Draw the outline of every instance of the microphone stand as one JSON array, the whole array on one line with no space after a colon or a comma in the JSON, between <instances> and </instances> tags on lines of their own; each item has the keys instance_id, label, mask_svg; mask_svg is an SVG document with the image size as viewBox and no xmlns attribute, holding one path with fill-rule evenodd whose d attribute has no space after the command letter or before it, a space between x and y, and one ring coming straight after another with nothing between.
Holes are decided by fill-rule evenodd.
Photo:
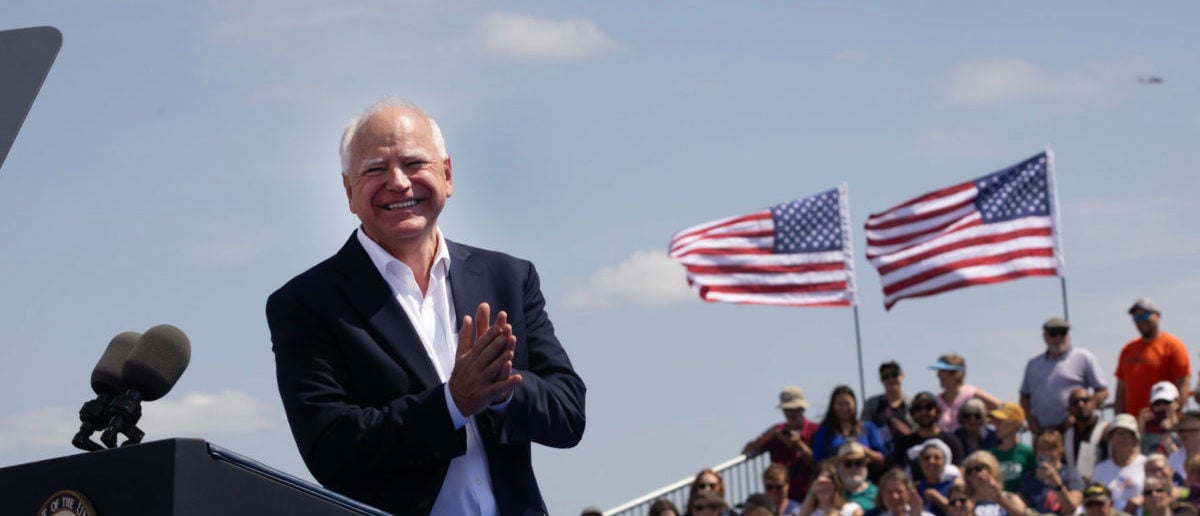
<instances>
[{"instance_id":1,"label":"microphone stand","mask_svg":"<svg viewBox=\"0 0 1200 516\"><path fill-rule=\"evenodd\" d=\"M109 408L113 415L107 428L102 435L101 440L108 448L115 448L118 434L124 434L128 439L120 445L125 446L140 443L144 436L144 432L135 425L141 417L141 407L142 395L136 390L130 389L125 393L115 398Z\"/></svg>"},{"instance_id":2,"label":"microphone stand","mask_svg":"<svg viewBox=\"0 0 1200 516\"><path fill-rule=\"evenodd\" d=\"M91 436L94 432L103 427L103 418L113 398L111 394L101 394L95 399L85 402L79 412L81 423L80 429L71 442L76 448L86 451L96 451L104 449L101 445L92 440Z\"/></svg>"}]
</instances>

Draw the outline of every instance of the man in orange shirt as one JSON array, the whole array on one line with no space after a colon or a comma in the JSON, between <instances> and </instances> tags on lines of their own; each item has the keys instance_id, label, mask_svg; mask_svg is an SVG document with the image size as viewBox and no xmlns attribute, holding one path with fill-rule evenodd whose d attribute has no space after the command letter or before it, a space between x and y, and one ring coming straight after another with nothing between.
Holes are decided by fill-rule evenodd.
<instances>
[{"instance_id":1,"label":"man in orange shirt","mask_svg":"<svg viewBox=\"0 0 1200 516\"><path fill-rule=\"evenodd\" d=\"M1128 311L1141 336L1127 343L1122 350L1116 371L1117 383L1114 410L1117 414L1126 413L1136 415L1150 403L1150 389L1158 381L1170 381L1178 387L1182 400L1188 396L1188 379L1190 375L1190 363L1186 348L1179 339L1159 329L1160 312L1151 300L1140 297Z\"/></svg>"}]
</instances>

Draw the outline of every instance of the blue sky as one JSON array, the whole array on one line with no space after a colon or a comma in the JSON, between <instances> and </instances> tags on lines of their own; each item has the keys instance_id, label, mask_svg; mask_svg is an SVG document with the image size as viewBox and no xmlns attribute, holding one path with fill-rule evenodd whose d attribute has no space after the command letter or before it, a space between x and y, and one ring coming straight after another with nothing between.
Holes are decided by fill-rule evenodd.
<instances>
[{"instance_id":1,"label":"blue sky","mask_svg":"<svg viewBox=\"0 0 1200 516\"><path fill-rule=\"evenodd\" d=\"M682 228L849 184L868 395L880 389L871 372L882 359L901 360L910 392L937 386L926 366L942 353L959 352L969 361L968 380L1004 399L1015 400L1023 363L1041 348L1039 323L1062 312L1058 279L1036 278L905 301L884 312L876 273L863 258L862 223L868 215L924 192L974 178L1054 147L1074 342L1095 352L1110 376L1121 344L1136 335L1124 310L1139 296L1152 296L1164 311L1163 327L1197 350L1200 322L1188 313L1200 304L1200 229L1193 223L1200 158L1200 61L1194 27L1200 8L1188 2L1100 5L1082 2L996 4L603 2L245 1L79 3L12 0L0 4L1 29L52 24L65 34L61 52L0 173L0 338L0 387L11 393L0 421L0 466L67 454L91 369L113 334L171 322L192 337L193 363L170 395L145 407L146 438L202 437L290 472L307 477L281 414L263 309L267 295L289 278L334 252L356 227L340 185L335 144L345 121L376 99L393 94L421 104L440 121L455 165L456 189L440 224L450 238L523 256L537 263L558 333L589 386L588 434L575 450L535 450L535 466L552 514L570 514L589 504L606 508L735 456L744 442L780 417L773 404L781 386L801 385L814 401L810 417L819 418L835 384L858 385L851 310L805 309L704 304L687 291L680 267L664 258L669 236ZM1163 76L1160 85L1142 85L1137 78Z\"/></svg>"}]
</instances>

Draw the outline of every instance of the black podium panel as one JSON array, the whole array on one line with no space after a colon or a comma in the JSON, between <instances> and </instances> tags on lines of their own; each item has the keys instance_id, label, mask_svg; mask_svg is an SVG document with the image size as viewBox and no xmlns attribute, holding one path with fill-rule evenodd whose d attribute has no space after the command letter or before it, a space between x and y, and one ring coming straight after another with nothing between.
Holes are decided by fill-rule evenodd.
<instances>
[{"instance_id":1,"label":"black podium panel","mask_svg":"<svg viewBox=\"0 0 1200 516\"><path fill-rule=\"evenodd\" d=\"M34 516L51 496L64 489L82 494L90 500L97 516L196 516L252 514L323 515L381 515L385 513L261 465L198 439L170 439L121 448L80 454L0 469L0 514Z\"/></svg>"}]
</instances>

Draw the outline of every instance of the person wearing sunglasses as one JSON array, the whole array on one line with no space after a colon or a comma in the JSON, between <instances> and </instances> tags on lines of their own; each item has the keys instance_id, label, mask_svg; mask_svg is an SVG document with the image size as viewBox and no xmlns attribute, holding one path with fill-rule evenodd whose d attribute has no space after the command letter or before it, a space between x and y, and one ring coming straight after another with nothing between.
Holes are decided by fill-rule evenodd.
<instances>
[{"instance_id":1,"label":"person wearing sunglasses","mask_svg":"<svg viewBox=\"0 0 1200 516\"><path fill-rule=\"evenodd\" d=\"M723 496L718 494L713 490L695 491L689 498L687 514L691 516L725 516L728 512L728 505Z\"/></svg>"},{"instance_id":2,"label":"person wearing sunglasses","mask_svg":"<svg viewBox=\"0 0 1200 516\"><path fill-rule=\"evenodd\" d=\"M986 424L986 406L982 401L976 398L967 401L959 411L958 415L959 427L953 434L962 444L964 454L968 455L978 450L988 450L1000 445L1000 440L996 435L994 429Z\"/></svg>"},{"instance_id":3,"label":"person wearing sunglasses","mask_svg":"<svg viewBox=\"0 0 1200 516\"><path fill-rule=\"evenodd\" d=\"M695 496L697 493L705 491L713 491L723 499L725 495L725 488L723 478L715 471L707 468L700 471L694 478L690 486L689 495L689 499Z\"/></svg>"},{"instance_id":4,"label":"person wearing sunglasses","mask_svg":"<svg viewBox=\"0 0 1200 516\"><path fill-rule=\"evenodd\" d=\"M862 516L864 511L858 504L846 501L844 490L835 465L825 461L819 468L798 516Z\"/></svg>"},{"instance_id":5,"label":"person wearing sunglasses","mask_svg":"<svg viewBox=\"0 0 1200 516\"><path fill-rule=\"evenodd\" d=\"M965 483L956 483L951 486L947 499L947 508L946 512L947 516L974 516L974 505L967 493L967 489Z\"/></svg>"},{"instance_id":6,"label":"person wearing sunglasses","mask_svg":"<svg viewBox=\"0 0 1200 516\"><path fill-rule=\"evenodd\" d=\"M801 514L802 505L798 502L789 498L789 475L786 467L776 463L769 466L762 474L762 478L765 494L772 502L774 514L782 516L796 516Z\"/></svg>"},{"instance_id":7,"label":"person wearing sunglasses","mask_svg":"<svg viewBox=\"0 0 1200 516\"><path fill-rule=\"evenodd\" d=\"M1110 492L1107 487L1102 484L1094 483L1086 487L1083 498L1084 512L1085 516L1129 516L1128 513L1116 510L1114 510L1112 498Z\"/></svg>"},{"instance_id":8,"label":"person wearing sunglasses","mask_svg":"<svg viewBox=\"0 0 1200 516\"><path fill-rule=\"evenodd\" d=\"M935 438L944 442L951 451L949 463L959 465L964 457L961 444L955 436L942 430L938 423L940 416L940 408L935 399L935 395L925 390L913 396L910 412L917 425L916 431L909 435L897 440L893 452L888 459L886 468L897 467L909 470L914 480L919 481L925 478L921 470L910 457L914 448L920 448L928 439Z\"/></svg>"},{"instance_id":9,"label":"person wearing sunglasses","mask_svg":"<svg viewBox=\"0 0 1200 516\"><path fill-rule=\"evenodd\" d=\"M872 512L876 508L875 499L877 492L877 487L868 477L868 460L865 453L865 448L855 440L842 444L834 460L847 500L858 504L865 512Z\"/></svg>"},{"instance_id":10,"label":"person wearing sunglasses","mask_svg":"<svg viewBox=\"0 0 1200 516\"><path fill-rule=\"evenodd\" d=\"M781 391L777 408L782 410L785 421L771 426L756 438L745 444L741 452L751 458L764 452L770 453L770 462L783 464L788 467L791 478L790 483L790 496L799 502L803 500L811 481L811 474L815 465L812 448L813 438L820 426L817 422L806 419L805 414L809 404L802 389L795 386L788 386Z\"/></svg>"},{"instance_id":11,"label":"person wearing sunglasses","mask_svg":"<svg viewBox=\"0 0 1200 516\"><path fill-rule=\"evenodd\" d=\"M1161 453L1166 454L1175 450L1167 443L1173 443L1175 439L1174 430L1178 423L1180 406L1179 399L1179 393L1175 385L1167 380L1156 383L1152 388L1150 406L1142 409L1138 415L1139 428L1141 432L1141 445L1143 454Z\"/></svg>"},{"instance_id":12,"label":"person wearing sunglasses","mask_svg":"<svg viewBox=\"0 0 1200 516\"><path fill-rule=\"evenodd\" d=\"M1065 454L1066 463L1074 467L1086 479L1090 479L1097 463L1108 459L1108 444L1106 430L1106 424L1102 423L1096 411L1096 405L1093 404L1094 398L1087 388L1077 387L1071 391L1068 400L1069 424L1064 432Z\"/></svg>"},{"instance_id":13,"label":"person wearing sunglasses","mask_svg":"<svg viewBox=\"0 0 1200 516\"><path fill-rule=\"evenodd\" d=\"M1188 353L1183 343L1177 337L1159 329L1161 313L1155 304L1147 298L1139 298L1128 311L1140 336L1126 343L1120 354L1115 375L1117 379L1114 412L1118 414L1125 413L1136 415L1150 404L1152 386L1161 381L1168 381L1176 385L1181 400L1189 397L1188 380L1191 371Z\"/></svg>"},{"instance_id":14,"label":"person wearing sunglasses","mask_svg":"<svg viewBox=\"0 0 1200 516\"><path fill-rule=\"evenodd\" d=\"M1187 500L1190 495L1188 488L1180 486L1187 485L1187 480L1181 475L1176 475L1163 454L1153 454L1146 456L1146 461L1141 471L1146 473L1146 483L1153 479L1159 479L1168 489L1168 493L1171 500ZM1146 484L1142 484L1142 491L1140 496L1130 499L1126 506L1126 511L1135 514L1137 507L1145 511L1146 501Z\"/></svg>"},{"instance_id":15,"label":"person wearing sunglasses","mask_svg":"<svg viewBox=\"0 0 1200 516\"><path fill-rule=\"evenodd\" d=\"M911 434L916 425L909 413L909 399L905 396L902 386L904 376L900 365L894 361L888 361L879 366L880 381L884 388L884 393L870 397L863 403L861 420L873 422L879 430L883 441L885 454L891 453L894 448L894 439Z\"/></svg>"},{"instance_id":16,"label":"person wearing sunglasses","mask_svg":"<svg viewBox=\"0 0 1200 516\"><path fill-rule=\"evenodd\" d=\"M1168 516L1172 515L1171 504L1173 502L1171 484L1158 477L1146 477L1141 494L1144 501L1138 516Z\"/></svg>"},{"instance_id":17,"label":"person wearing sunglasses","mask_svg":"<svg viewBox=\"0 0 1200 516\"><path fill-rule=\"evenodd\" d=\"M1020 391L1019 403L1028 415L1027 423L1031 432L1036 436L1044 430L1053 428L1062 431L1068 421L1068 401L1071 391L1077 387L1092 388L1095 406L1101 406L1108 395L1106 376L1092 352L1071 345L1069 336L1070 324L1062 318L1050 318L1042 326L1042 335L1046 350L1030 359L1026 365Z\"/></svg>"},{"instance_id":18,"label":"person wearing sunglasses","mask_svg":"<svg viewBox=\"0 0 1200 516\"><path fill-rule=\"evenodd\" d=\"M936 363L928 367L935 371L939 384L943 390L935 399L938 404L941 414L938 424L946 433L951 433L958 428L957 414L966 401L975 398L982 400L990 411L1000 406L1001 401L997 398L972 385L965 383L965 377L967 369L964 357L956 354L947 354L939 357Z\"/></svg>"},{"instance_id":19,"label":"person wearing sunglasses","mask_svg":"<svg viewBox=\"0 0 1200 516\"><path fill-rule=\"evenodd\" d=\"M1027 508L1026 504L1018 495L1005 491L1001 481L1002 477L999 463L991 453L984 451L976 451L963 460L962 469L968 495L973 503L975 516L1023 516Z\"/></svg>"}]
</instances>

